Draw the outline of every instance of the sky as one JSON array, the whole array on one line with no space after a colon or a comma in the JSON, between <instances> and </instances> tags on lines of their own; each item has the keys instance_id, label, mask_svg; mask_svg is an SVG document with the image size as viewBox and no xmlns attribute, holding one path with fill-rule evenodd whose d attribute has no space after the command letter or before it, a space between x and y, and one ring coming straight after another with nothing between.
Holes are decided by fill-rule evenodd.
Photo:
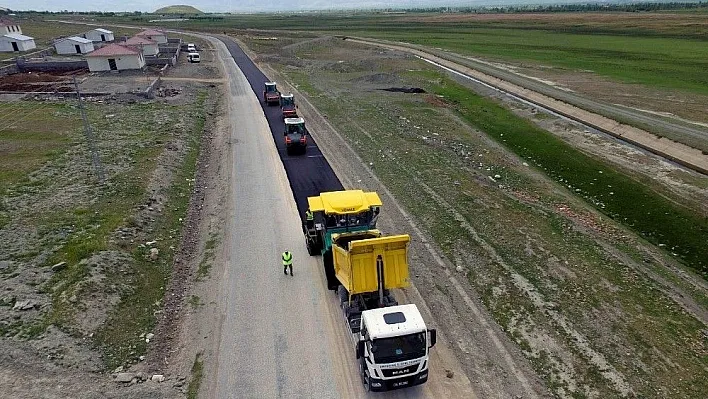
<instances>
[{"instance_id":1,"label":"sky","mask_svg":"<svg viewBox=\"0 0 708 399\"><path fill-rule=\"evenodd\" d=\"M415 7L440 6L466 6L498 4L541 3L559 3L570 2L566 0L399 0L289 0L285 1L241 0L176 0L172 2L167 0L24 0L0 0L0 6L16 10L59 11L63 10L76 11L134 11L151 12L161 7L174 4L186 4L191 5L205 12L242 12L265 11L318 10L362 8Z\"/></svg>"}]
</instances>

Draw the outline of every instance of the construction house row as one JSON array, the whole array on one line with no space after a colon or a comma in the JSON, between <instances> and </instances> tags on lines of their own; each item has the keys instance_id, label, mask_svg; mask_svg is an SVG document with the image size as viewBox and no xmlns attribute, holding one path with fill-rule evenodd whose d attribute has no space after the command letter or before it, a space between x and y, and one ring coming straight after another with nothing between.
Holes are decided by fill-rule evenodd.
<instances>
[{"instance_id":1,"label":"construction house row","mask_svg":"<svg viewBox=\"0 0 708 399\"><path fill-rule=\"evenodd\" d=\"M68 38L61 39L55 42L55 47L58 54L86 54L94 50L94 42L111 42L115 40L112 31L100 28L89 30L81 36L75 36ZM23 52L36 49L36 44L33 38L23 34L21 27L16 21L3 17L0 20L0 52Z\"/></svg>"},{"instance_id":2,"label":"construction house row","mask_svg":"<svg viewBox=\"0 0 708 399\"><path fill-rule=\"evenodd\" d=\"M107 45L86 55L90 72L101 71L137 69L142 69L146 64L145 56L154 57L160 53L160 45L169 43L166 34L162 31L149 29L141 32L134 36L123 41Z\"/></svg>"}]
</instances>

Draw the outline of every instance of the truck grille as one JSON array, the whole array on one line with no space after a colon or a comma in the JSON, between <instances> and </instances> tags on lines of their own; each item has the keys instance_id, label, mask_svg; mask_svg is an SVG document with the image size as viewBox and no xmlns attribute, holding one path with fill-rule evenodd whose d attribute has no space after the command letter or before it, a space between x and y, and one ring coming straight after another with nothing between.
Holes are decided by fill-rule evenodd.
<instances>
[{"instance_id":1,"label":"truck grille","mask_svg":"<svg viewBox=\"0 0 708 399\"><path fill-rule=\"evenodd\" d=\"M416 371L418 367L418 364L414 364L406 367L394 369L383 369L382 372L384 377L394 377L407 375L412 373Z\"/></svg>"}]
</instances>

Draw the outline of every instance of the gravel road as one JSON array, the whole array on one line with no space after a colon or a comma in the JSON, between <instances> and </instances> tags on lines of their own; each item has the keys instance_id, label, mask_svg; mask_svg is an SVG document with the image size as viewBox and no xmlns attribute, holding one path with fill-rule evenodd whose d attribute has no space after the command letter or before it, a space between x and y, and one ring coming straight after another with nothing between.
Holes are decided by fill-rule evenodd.
<instances>
[{"instance_id":1,"label":"gravel road","mask_svg":"<svg viewBox=\"0 0 708 399\"><path fill-rule=\"evenodd\" d=\"M414 46L398 45L370 40L350 38L346 40L362 44L372 45L397 51L407 52L448 70L462 74L554 112L632 144L701 173L708 174L708 156L697 149L684 144L655 135L636 127L620 123L603 115L578 107L587 106L591 100L573 98L574 103L569 103L568 94L555 89L542 89L542 84L505 71L497 71L489 66L466 59L458 63L436 55L430 50L423 51ZM599 107L602 111L626 117L639 122L652 124L679 134L696 138L705 138L705 130L662 121L657 118L630 111L614 106L593 104L594 107ZM552 90L553 96L544 94Z\"/></svg>"},{"instance_id":2,"label":"gravel road","mask_svg":"<svg viewBox=\"0 0 708 399\"><path fill-rule=\"evenodd\" d=\"M214 349L216 362L206 380L208 396L221 398L244 397L288 397L353 398L366 396L359 381L352 345L333 294L327 291L320 258L308 256L302 238L299 212L290 186L299 184L287 178L288 157L283 157L273 140L278 127L270 127L260 104L243 72L224 55L227 47L219 45L218 50L225 63L229 84L228 106L231 123L231 153L226 234L224 240L224 273L213 278L219 283L219 326ZM423 386L387 393L379 396L398 398L438 397L476 397L458 363L443 340L433 351L430 381ZM279 256L285 248L294 253L294 277L282 275ZM304 171L300 175L327 173L315 163L314 170ZM312 162L326 162L323 156L308 158ZM456 376L452 379L447 379L445 370L451 370ZM320 154L318 149L308 148L308 154Z\"/></svg>"}]
</instances>

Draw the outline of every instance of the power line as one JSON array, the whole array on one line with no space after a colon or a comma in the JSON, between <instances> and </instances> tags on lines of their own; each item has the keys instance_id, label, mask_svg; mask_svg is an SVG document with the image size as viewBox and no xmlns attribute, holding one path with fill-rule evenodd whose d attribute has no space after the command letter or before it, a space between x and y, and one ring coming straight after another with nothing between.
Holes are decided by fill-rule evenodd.
<instances>
[{"instance_id":1,"label":"power line","mask_svg":"<svg viewBox=\"0 0 708 399\"><path fill-rule=\"evenodd\" d=\"M94 140L93 133L91 126L86 115L80 91L76 77L72 77L76 91L80 111L84 126L85 133L91 153L92 162L100 184L103 185L105 181L104 172L100 160L98 152L97 152Z\"/></svg>"}]
</instances>

